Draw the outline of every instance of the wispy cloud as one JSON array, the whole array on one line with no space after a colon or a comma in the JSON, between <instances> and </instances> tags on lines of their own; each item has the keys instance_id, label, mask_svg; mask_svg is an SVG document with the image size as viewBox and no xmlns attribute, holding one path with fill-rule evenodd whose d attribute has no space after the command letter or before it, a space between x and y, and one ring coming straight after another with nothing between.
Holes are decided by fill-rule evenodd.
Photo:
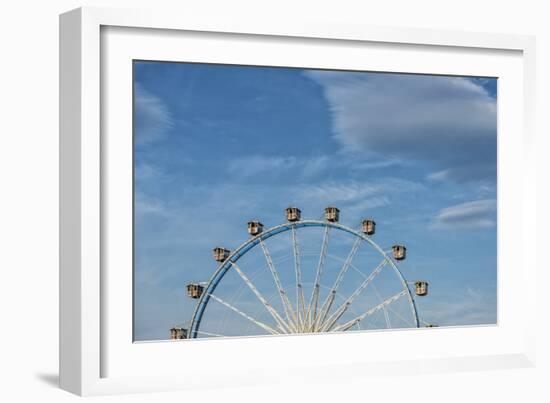
<instances>
[{"instance_id":1,"label":"wispy cloud","mask_svg":"<svg viewBox=\"0 0 550 403\"><path fill-rule=\"evenodd\" d=\"M426 179L430 181L436 181L434 182L444 181L448 179L449 177L449 170L439 170L441 171L434 172L427 175Z\"/></svg>"},{"instance_id":2,"label":"wispy cloud","mask_svg":"<svg viewBox=\"0 0 550 403\"><path fill-rule=\"evenodd\" d=\"M247 178L268 173L276 173L285 170L293 169L297 165L297 160L295 157L273 156L267 156L253 155L251 156L232 159L229 163L228 168L228 172L233 175L243 178Z\"/></svg>"},{"instance_id":3,"label":"wispy cloud","mask_svg":"<svg viewBox=\"0 0 550 403\"><path fill-rule=\"evenodd\" d=\"M157 178L162 175L157 167L151 164L145 163L141 163L135 165L134 175L136 180L148 180Z\"/></svg>"},{"instance_id":4,"label":"wispy cloud","mask_svg":"<svg viewBox=\"0 0 550 403\"><path fill-rule=\"evenodd\" d=\"M140 192L135 192L135 212L136 216L140 216L150 214L165 215L170 214L166 207L164 203L160 200L146 195Z\"/></svg>"},{"instance_id":5,"label":"wispy cloud","mask_svg":"<svg viewBox=\"0 0 550 403\"><path fill-rule=\"evenodd\" d=\"M399 195L408 194L408 195L424 190L422 185L411 181L393 178L381 178L376 180L362 181L353 180L341 181L327 181L320 183L293 187L291 198L293 202L300 206L307 206L320 212L328 205L335 205L342 210L345 221L356 222L365 216L365 214L373 209L390 205L398 199Z\"/></svg>"},{"instance_id":6,"label":"wispy cloud","mask_svg":"<svg viewBox=\"0 0 550 403\"><path fill-rule=\"evenodd\" d=\"M164 102L158 97L154 95L140 85L136 83L135 88L135 98L134 103L135 109L134 113L135 119L135 137L136 145L145 145L150 144L163 138L166 133L173 125L173 121L172 116Z\"/></svg>"},{"instance_id":7,"label":"wispy cloud","mask_svg":"<svg viewBox=\"0 0 550 403\"><path fill-rule=\"evenodd\" d=\"M377 195L379 186L370 183L366 184L355 181L348 181L344 182L329 182L308 186L301 189L296 189L298 193L298 198L306 204L313 201L319 201L326 204L329 203L349 202Z\"/></svg>"},{"instance_id":8,"label":"wispy cloud","mask_svg":"<svg viewBox=\"0 0 550 403\"><path fill-rule=\"evenodd\" d=\"M228 165L227 171L232 175L242 179L248 179L252 177L265 175L274 176L282 174L286 174L292 171L294 178L310 179L322 173L329 168L330 164L339 163L326 156L322 155L309 157L298 158L294 156L277 156L253 155L252 156L235 158L231 160Z\"/></svg>"},{"instance_id":9,"label":"wispy cloud","mask_svg":"<svg viewBox=\"0 0 550 403\"><path fill-rule=\"evenodd\" d=\"M410 159L434 163L447 169L447 178L462 182L481 179L494 175L496 156L496 102L478 82L467 78L455 77L387 74L341 73L321 71L304 73L322 86L332 114L333 136L348 153L373 152L396 156L405 160Z\"/></svg>"},{"instance_id":10,"label":"wispy cloud","mask_svg":"<svg viewBox=\"0 0 550 403\"><path fill-rule=\"evenodd\" d=\"M462 228L484 228L493 227L495 223L496 200L492 199L478 200L460 204L445 208L439 211L433 218L430 226L435 229Z\"/></svg>"},{"instance_id":11,"label":"wispy cloud","mask_svg":"<svg viewBox=\"0 0 550 403\"><path fill-rule=\"evenodd\" d=\"M299 189L300 197L306 201L310 201L317 200L325 202L345 202L377 196L384 196L392 195L397 193L414 191L422 189L422 185L411 181L393 178L384 178L376 181L363 182L352 180L333 182L325 182L318 184L309 186Z\"/></svg>"},{"instance_id":12,"label":"wispy cloud","mask_svg":"<svg viewBox=\"0 0 550 403\"><path fill-rule=\"evenodd\" d=\"M331 159L327 156L318 156L312 158L306 159L303 163L301 174L303 178L311 178L316 176L322 173L329 168L330 164L332 163Z\"/></svg>"},{"instance_id":13,"label":"wispy cloud","mask_svg":"<svg viewBox=\"0 0 550 403\"><path fill-rule=\"evenodd\" d=\"M422 312L422 319L430 323L438 324L442 326L451 325L495 324L497 321L496 298L496 292L493 287L487 287L482 289L465 284L463 287L456 288L455 292L447 294L444 299L439 300L442 295L431 295L439 302L425 307Z\"/></svg>"},{"instance_id":14,"label":"wispy cloud","mask_svg":"<svg viewBox=\"0 0 550 403\"><path fill-rule=\"evenodd\" d=\"M404 166L411 165L410 161L406 161L398 158L393 157L391 158L382 159L378 158L366 161L352 161L352 168L358 170L370 170L387 168L391 167Z\"/></svg>"},{"instance_id":15,"label":"wispy cloud","mask_svg":"<svg viewBox=\"0 0 550 403\"><path fill-rule=\"evenodd\" d=\"M229 161L227 168L228 173L239 178L244 179L268 174L272 176L292 172L293 178L306 180L316 178L325 173L337 169L344 169L348 171L369 171L391 167L412 165L411 163L397 158L382 158L373 156L356 158L349 155L318 155L297 157L292 155L288 156L274 155L276 156L256 155L234 158Z\"/></svg>"}]
</instances>

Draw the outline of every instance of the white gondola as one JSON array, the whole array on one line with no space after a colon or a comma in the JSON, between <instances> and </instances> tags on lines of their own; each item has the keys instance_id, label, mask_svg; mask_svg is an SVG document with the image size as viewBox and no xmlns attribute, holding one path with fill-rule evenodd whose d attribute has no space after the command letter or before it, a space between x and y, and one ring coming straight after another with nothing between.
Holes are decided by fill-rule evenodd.
<instances>
[{"instance_id":1,"label":"white gondola","mask_svg":"<svg viewBox=\"0 0 550 403\"><path fill-rule=\"evenodd\" d=\"M299 208L295 207L287 207L285 211L287 221L292 222L300 221L301 217L301 211Z\"/></svg>"},{"instance_id":2,"label":"white gondola","mask_svg":"<svg viewBox=\"0 0 550 403\"><path fill-rule=\"evenodd\" d=\"M170 329L170 337L172 340L185 339L187 338L187 329L179 327L174 327Z\"/></svg>"},{"instance_id":3,"label":"white gondola","mask_svg":"<svg viewBox=\"0 0 550 403\"><path fill-rule=\"evenodd\" d=\"M331 206L325 208L325 219L330 222L338 222L339 218L339 214L340 210L338 208Z\"/></svg>"},{"instance_id":4,"label":"white gondola","mask_svg":"<svg viewBox=\"0 0 550 403\"><path fill-rule=\"evenodd\" d=\"M393 256L395 260L404 260L406 257L406 247L402 245L393 245L392 248Z\"/></svg>"},{"instance_id":5,"label":"white gondola","mask_svg":"<svg viewBox=\"0 0 550 403\"><path fill-rule=\"evenodd\" d=\"M415 294L418 296L424 296L428 294L428 283L425 281L416 281L415 284Z\"/></svg>"},{"instance_id":6,"label":"white gondola","mask_svg":"<svg viewBox=\"0 0 550 403\"><path fill-rule=\"evenodd\" d=\"M187 294L190 298L197 299L201 297L204 290L204 288L201 284L195 283L191 283L187 285Z\"/></svg>"},{"instance_id":7,"label":"white gondola","mask_svg":"<svg viewBox=\"0 0 550 403\"><path fill-rule=\"evenodd\" d=\"M374 221L370 219L364 219L362 223L362 229L363 233L367 235L371 235L375 234L375 225L376 225L375 221Z\"/></svg>"},{"instance_id":8,"label":"white gondola","mask_svg":"<svg viewBox=\"0 0 550 403\"><path fill-rule=\"evenodd\" d=\"M219 262L223 262L228 258L230 254L230 250L227 249L222 247L217 247L213 249L213 256L215 260Z\"/></svg>"},{"instance_id":9,"label":"white gondola","mask_svg":"<svg viewBox=\"0 0 550 403\"><path fill-rule=\"evenodd\" d=\"M250 235L255 236L259 234L263 231L263 225L261 222L257 221L251 221L247 223L248 232Z\"/></svg>"}]
</instances>

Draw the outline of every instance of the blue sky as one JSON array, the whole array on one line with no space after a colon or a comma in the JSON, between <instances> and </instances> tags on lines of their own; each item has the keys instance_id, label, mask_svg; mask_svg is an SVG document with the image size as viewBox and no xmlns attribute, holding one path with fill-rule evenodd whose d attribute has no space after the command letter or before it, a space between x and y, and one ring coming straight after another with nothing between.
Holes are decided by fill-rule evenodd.
<instances>
[{"instance_id":1,"label":"blue sky","mask_svg":"<svg viewBox=\"0 0 550 403\"><path fill-rule=\"evenodd\" d=\"M332 203L341 209L341 223L354 227L365 217L373 217L377 223L376 242L386 248L397 242L408 246L408 258L401 267L407 279L425 278L430 284L430 295L418 301L421 318L442 325L486 324L496 322L496 79L177 63L135 62L134 134L135 138L135 340L166 339L171 325L186 325L196 302L185 297L185 284L191 281L206 281L216 267L210 249L221 244L233 249L247 239L245 223L251 219L260 219L267 227L283 223L285 207L296 204L307 218L320 218L324 207ZM284 247L273 244L274 256L284 263ZM337 240L332 252L344 256L348 248L343 239L340 251ZM225 289L235 292L228 277Z\"/></svg>"}]
</instances>

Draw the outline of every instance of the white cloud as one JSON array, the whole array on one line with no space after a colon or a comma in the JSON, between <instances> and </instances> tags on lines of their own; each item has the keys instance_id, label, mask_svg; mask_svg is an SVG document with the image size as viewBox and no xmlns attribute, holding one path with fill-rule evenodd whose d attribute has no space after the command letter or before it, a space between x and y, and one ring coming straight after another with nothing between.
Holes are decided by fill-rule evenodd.
<instances>
[{"instance_id":1,"label":"white cloud","mask_svg":"<svg viewBox=\"0 0 550 403\"><path fill-rule=\"evenodd\" d=\"M323 71L305 73L322 86L332 114L334 137L347 152L354 153L361 152L378 153L395 156L402 160L426 161L447 169L449 178L461 181L476 180L494 175L496 163L496 102L477 81L456 77L391 74L338 73Z\"/></svg>"},{"instance_id":2,"label":"white cloud","mask_svg":"<svg viewBox=\"0 0 550 403\"><path fill-rule=\"evenodd\" d=\"M462 228L484 228L493 227L495 224L496 200L492 199L484 199L460 204L445 208L439 211L432 220L431 224L431 228L437 229Z\"/></svg>"},{"instance_id":3,"label":"white cloud","mask_svg":"<svg viewBox=\"0 0 550 403\"><path fill-rule=\"evenodd\" d=\"M173 121L172 116L164 102L158 97L152 94L140 85L136 83L135 88L135 97L134 101L135 109L135 141L137 145L146 145L154 142L160 140L173 125Z\"/></svg>"}]
</instances>

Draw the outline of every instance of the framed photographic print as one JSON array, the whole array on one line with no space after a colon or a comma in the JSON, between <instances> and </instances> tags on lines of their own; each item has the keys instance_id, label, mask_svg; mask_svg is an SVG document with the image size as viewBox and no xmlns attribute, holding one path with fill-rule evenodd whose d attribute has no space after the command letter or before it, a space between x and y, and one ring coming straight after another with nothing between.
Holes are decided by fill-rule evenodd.
<instances>
[{"instance_id":1,"label":"framed photographic print","mask_svg":"<svg viewBox=\"0 0 550 403\"><path fill-rule=\"evenodd\" d=\"M339 368L339 373L368 374L530 366L533 358L532 336L528 327L534 296L532 256L527 248L535 220L530 207L535 185L527 179L534 167L526 156L530 154L533 39L521 36L376 28L314 23L306 24L202 20L136 11L81 9L61 15L61 212L60 379L63 388L82 395L253 384L277 380L286 382L306 368L309 378L334 380L324 369Z\"/></svg>"},{"instance_id":2,"label":"framed photographic print","mask_svg":"<svg viewBox=\"0 0 550 403\"><path fill-rule=\"evenodd\" d=\"M257 335L269 335L405 328L427 326L497 324L496 210L497 78L349 71L136 60L134 64L134 341Z\"/></svg>"}]
</instances>

